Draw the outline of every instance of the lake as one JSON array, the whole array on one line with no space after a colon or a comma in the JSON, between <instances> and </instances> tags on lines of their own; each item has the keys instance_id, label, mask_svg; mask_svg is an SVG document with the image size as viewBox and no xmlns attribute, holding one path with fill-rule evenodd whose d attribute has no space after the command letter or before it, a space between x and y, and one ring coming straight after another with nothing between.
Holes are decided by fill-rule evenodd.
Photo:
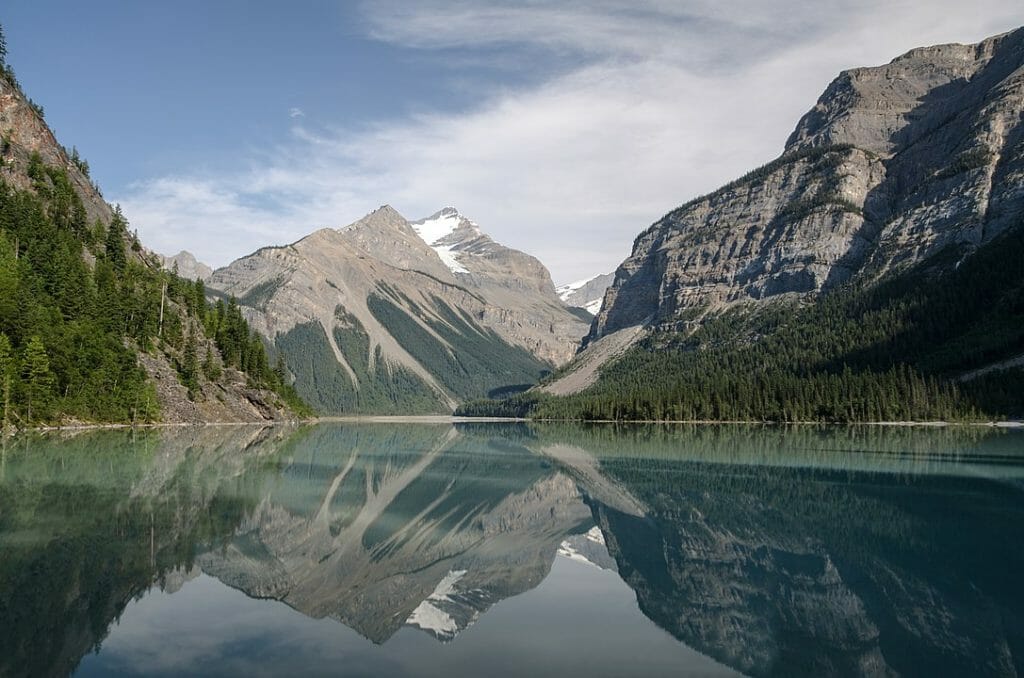
<instances>
[{"instance_id":1,"label":"lake","mask_svg":"<svg viewBox=\"0 0 1024 678\"><path fill-rule=\"evenodd\" d=\"M1024 673L1024 431L983 428L824 427L334 423L296 427L213 427L27 436L6 441L0 460L0 675L183 675L522 676L826 676L830 675L1009 676Z\"/></svg>"}]
</instances>

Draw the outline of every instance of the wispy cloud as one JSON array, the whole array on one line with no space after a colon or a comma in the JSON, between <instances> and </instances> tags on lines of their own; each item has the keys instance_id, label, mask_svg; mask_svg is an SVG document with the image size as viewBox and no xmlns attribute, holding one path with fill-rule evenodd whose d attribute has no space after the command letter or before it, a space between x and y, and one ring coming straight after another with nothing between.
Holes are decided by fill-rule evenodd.
<instances>
[{"instance_id":1,"label":"wispy cloud","mask_svg":"<svg viewBox=\"0 0 1024 678\"><path fill-rule=\"evenodd\" d=\"M289 117L295 119L293 118L298 118L305 117L304 111L300 108L296 107L289 108Z\"/></svg>"},{"instance_id":2,"label":"wispy cloud","mask_svg":"<svg viewBox=\"0 0 1024 678\"><path fill-rule=\"evenodd\" d=\"M162 177L139 183L120 200L150 246L167 251L189 248L216 265L264 245L293 240L322 225L342 226L387 201L411 218L427 215L442 205L455 204L503 242L540 256L559 282L613 269L626 255L635 233L686 198L711 189L777 154L796 121L841 68L881 63L916 45L975 40L1024 22L1024 10L1016 0L905 2L782 2L647 2L641 8L627 2L375 2L364 7L369 34L382 42L432 53L439 60L477 50L483 55L508 47L573 65L528 88L491 90L474 107L454 113L422 114L364 130L314 128L295 115L290 141L261 155L231 175Z\"/></svg>"}]
</instances>

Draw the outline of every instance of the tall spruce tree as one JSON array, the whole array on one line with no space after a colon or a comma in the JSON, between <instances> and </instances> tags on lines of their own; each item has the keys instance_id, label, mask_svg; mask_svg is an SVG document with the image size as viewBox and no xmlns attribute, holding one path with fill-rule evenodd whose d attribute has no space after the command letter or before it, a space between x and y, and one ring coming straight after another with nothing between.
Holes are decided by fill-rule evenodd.
<instances>
[{"instance_id":1,"label":"tall spruce tree","mask_svg":"<svg viewBox=\"0 0 1024 678\"><path fill-rule=\"evenodd\" d=\"M127 260L124 241L127 227L127 222L118 204L115 208L114 215L108 228L105 243L105 254L107 259L118 273L123 273Z\"/></svg>"},{"instance_id":2,"label":"tall spruce tree","mask_svg":"<svg viewBox=\"0 0 1024 678\"><path fill-rule=\"evenodd\" d=\"M11 344L6 334L0 332L0 409L0 435L9 430L11 422L11 396L12 374L14 370L14 357Z\"/></svg>"},{"instance_id":3,"label":"tall spruce tree","mask_svg":"<svg viewBox=\"0 0 1024 678\"><path fill-rule=\"evenodd\" d=\"M29 341L25 349L23 377L26 389L26 401L27 417L29 421L45 419L48 415L53 395L54 380L45 346L39 336L33 336Z\"/></svg>"},{"instance_id":4,"label":"tall spruce tree","mask_svg":"<svg viewBox=\"0 0 1024 678\"><path fill-rule=\"evenodd\" d=\"M189 322L189 329L185 345L181 370L182 380L192 396L199 390L199 374L198 341L195 323Z\"/></svg>"}]
</instances>

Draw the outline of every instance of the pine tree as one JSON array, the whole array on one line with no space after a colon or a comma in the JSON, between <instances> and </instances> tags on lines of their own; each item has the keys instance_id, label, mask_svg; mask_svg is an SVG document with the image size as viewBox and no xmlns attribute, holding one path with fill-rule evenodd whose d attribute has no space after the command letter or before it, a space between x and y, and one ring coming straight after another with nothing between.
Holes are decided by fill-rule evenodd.
<instances>
[{"instance_id":1,"label":"pine tree","mask_svg":"<svg viewBox=\"0 0 1024 678\"><path fill-rule=\"evenodd\" d=\"M212 350L212 348L208 343L206 350L206 354L203 363L203 372L209 381L217 381L221 375L221 369L217 363Z\"/></svg>"},{"instance_id":2,"label":"pine tree","mask_svg":"<svg viewBox=\"0 0 1024 678\"><path fill-rule=\"evenodd\" d=\"M184 383L189 390L190 394L194 394L199 389L199 370L197 337L195 325L190 323L189 331L187 336L182 363L181 372L182 378Z\"/></svg>"},{"instance_id":3,"label":"pine tree","mask_svg":"<svg viewBox=\"0 0 1024 678\"><path fill-rule=\"evenodd\" d=\"M127 222L119 205L115 209L114 215L108 228L105 243L105 255L107 259L118 273L123 272L127 262L124 241L127 226Z\"/></svg>"},{"instance_id":4,"label":"pine tree","mask_svg":"<svg viewBox=\"0 0 1024 678\"><path fill-rule=\"evenodd\" d=\"M33 421L34 413L41 419L47 415L52 398L54 381L45 347L39 336L33 336L25 349L23 374L26 386L26 399L27 417L29 421Z\"/></svg>"},{"instance_id":5,"label":"pine tree","mask_svg":"<svg viewBox=\"0 0 1024 678\"><path fill-rule=\"evenodd\" d=\"M2 419L0 419L0 436L10 428L11 400L11 376L14 370L14 357L10 342L6 334L0 332L0 407L2 407Z\"/></svg>"}]
</instances>

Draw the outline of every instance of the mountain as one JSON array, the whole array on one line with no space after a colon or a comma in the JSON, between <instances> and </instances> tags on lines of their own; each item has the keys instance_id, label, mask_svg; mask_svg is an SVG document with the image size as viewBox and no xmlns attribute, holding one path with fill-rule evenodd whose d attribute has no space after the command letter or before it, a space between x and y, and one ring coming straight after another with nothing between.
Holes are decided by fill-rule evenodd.
<instances>
[{"instance_id":1,"label":"mountain","mask_svg":"<svg viewBox=\"0 0 1024 678\"><path fill-rule=\"evenodd\" d=\"M568 306L584 309L594 316L602 309L605 292L610 287L614 280L614 274L608 274L601 274L565 285L557 288L556 292L561 300Z\"/></svg>"},{"instance_id":2,"label":"mountain","mask_svg":"<svg viewBox=\"0 0 1024 678\"><path fill-rule=\"evenodd\" d=\"M288 246L264 248L214 272L207 282L212 293L236 297L248 319L282 357L300 395L321 412L423 413L448 412L460 400L525 388L570 359L588 326L558 300L547 269L536 258L498 244L453 208L446 208L425 219L411 223L389 206L383 206L345 229L324 228Z\"/></svg>"},{"instance_id":3,"label":"mountain","mask_svg":"<svg viewBox=\"0 0 1024 678\"><path fill-rule=\"evenodd\" d=\"M106 203L90 176L87 161L60 145L44 120L41 107L29 100L0 54L0 392L0 429L27 427L45 423L255 421L295 416L284 400L302 407L268 365L262 344L254 338L237 309L208 306L202 286L161 270L159 258L146 250L128 228L126 216Z\"/></svg>"},{"instance_id":4,"label":"mountain","mask_svg":"<svg viewBox=\"0 0 1024 678\"><path fill-rule=\"evenodd\" d=\"M213 269L207 265L197 260L193 254L184 250L173 256L169 256L158 255L163 268L170 271L176 271L178 275L187 280L206 280L211 274Z\"/></svg>"},{"instance_id":5,"label":"mountain","mask_svg":"<svg viewBox=\"0 0 1024 678\"><path fill-rule=\"evenodd\" d=\"M913 50L884 66L846 71L830 84L814 108L800 120L780 158L713 193L678 207L638 236L631 256L619 267L605 308L588 337L588 343L635 324L671 325L686 316L790 294L823 293L853 279L873 279L891 270L904 270L950 247L964 257L1017 225L1024 205L1021 110L1024 97L1024 29L969 45L947 45Z\"/></svg>"},{"instance_id":6,"label":"mountain","mask_svg":"<svg viewBox=\"0 0 1024 678\"><path fill-rule=\"evenodd\" d=\"M842 72L797 125L780 158L674 210L638 235L631 254L619 267L577 359L544 389L553 395L590 394L588 404L567 405L560 415L589 417L834 419L975 417L1024 413L1020 370L983 371L988 366L1010 367L1024 350L1024 278L1019 259L1024 237L1024 28L970 45L944 45L913 50L886 65ZM985 375L962 382L967 374Z\"/></svg>"}]
</instances>

